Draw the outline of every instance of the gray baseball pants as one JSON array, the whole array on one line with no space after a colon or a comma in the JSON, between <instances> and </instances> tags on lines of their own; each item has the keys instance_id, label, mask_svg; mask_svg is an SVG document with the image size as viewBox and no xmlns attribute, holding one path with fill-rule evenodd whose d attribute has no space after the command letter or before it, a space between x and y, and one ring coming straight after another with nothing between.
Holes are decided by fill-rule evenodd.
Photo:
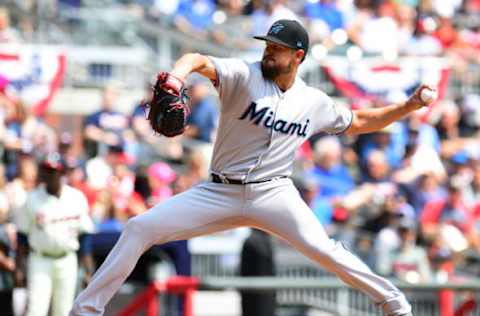
<instances>
[{"instance_id":1,"label":"gray baseball pants","mask_svg":"<svg viewBox=\"0 0 480 316\"><path fill-rule=\"evenodd\" d=\"M311 210L302 199L290 179L285 178L256 184L238 185L207 182L200 184L157 205L145 213L130 219L116 244L102 265L94 275L90 284L76 299L70 316L79 316L102 315L106 305L133 269L141 255L153 245L171 241L185 239L243 226L251 226L268 232L282 239L328 271L333 273L350 286L366 294L390 316L404 315L411 311L411 307L402 293L389 281L373 273L363 262L337 242L329 238Z\"/></svg>"}]
</instances>

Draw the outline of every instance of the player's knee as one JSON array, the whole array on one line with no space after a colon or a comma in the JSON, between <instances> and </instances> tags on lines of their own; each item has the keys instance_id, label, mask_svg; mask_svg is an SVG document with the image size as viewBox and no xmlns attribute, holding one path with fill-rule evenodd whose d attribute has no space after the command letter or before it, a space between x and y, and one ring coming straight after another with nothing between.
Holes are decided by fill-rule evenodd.
<instances>
[{"instance_id":1,"label":"player's knee","mask_svg":"<svg viewBox=\"0 0 480 316\"><path fill-rule=\"evenodd\" d=\"M308 251L312 253L316 259L324 264L330 264L334 265L336 260L336 255L338 252L339 243L332 239L330 239L327 241L320 242L317 240L312 240L311 242L307 242Z\"/></svg>"},{"instance_id":2,"label":"player's knee","mask_svg":"<svg viewBox=\"0 0 480 316\"><path fill-rule=\"evenodd\" d=\"M146 225L145 220L141 217L143 216L136 216L131 218L127 221L127 222L124 229L125 233L139 235L137 234L145 233L147 228Z\"/></svg>"}]
</instances>

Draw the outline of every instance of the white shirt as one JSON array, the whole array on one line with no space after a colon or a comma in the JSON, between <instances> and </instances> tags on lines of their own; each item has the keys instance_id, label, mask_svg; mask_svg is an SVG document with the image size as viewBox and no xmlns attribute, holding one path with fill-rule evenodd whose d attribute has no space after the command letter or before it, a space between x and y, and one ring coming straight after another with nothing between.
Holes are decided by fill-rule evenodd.
<instances>
[{"instance_id":1,"label":"white shirt","mask_svg":"<svg viewBox=\"0 0 480 316\"><path fill-rule=\"evenodd\" d=\"M298 147L314 133L325 132L333 134L345 131L351 123L353 116L350 109L335 105L332 99L320 90L307 86L298 76L291 88L283 93L274 82L265 80L262 75L259 62L250 63L237 59L227 59L210 57L216 68L218 82L217 87L221 103L220 120L211 163L211 171L231 178L255 181L281 176L290 176L293 168L293 161Z\"/></svg>"},{"instance_id":2,"label":"white shirt","mask_svg":"<svg viewBox=\"0 0 480 316\"><path fill-rule=\"evenodd\" d=\"M17 225L19 231L24 233L28 236L30 247L37 252L43 252L54 255L70 251L76 251L79 247L78 237L81 232L93 232L93 223L88 214L88 204L86 198L82 192L67 185L62 186L60 197L53 196L47 193L43 184L29 194L23 210L19 216Z\"/></svg>"}]
</instances>

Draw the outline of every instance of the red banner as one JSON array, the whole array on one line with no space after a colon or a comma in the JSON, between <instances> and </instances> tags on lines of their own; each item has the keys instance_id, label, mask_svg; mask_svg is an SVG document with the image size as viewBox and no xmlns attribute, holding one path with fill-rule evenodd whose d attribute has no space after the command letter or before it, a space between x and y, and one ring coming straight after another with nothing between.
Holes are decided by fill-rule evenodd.
<instances>
[{"instance_id":1,"label":"red banner","mask_svg":"<svg viewBox=\"0 0 480 316\"><path fill-rule=\"evenodd\" d=\"M379 98L387 102L391 102L400 101L409 95L422 83L431 85L438 89L439 100L445 97L449 76L450 67L445 59L432 57L418 58L410 57L400 58L393 62L373 57L369 58L367 57L357 62L351 62L345 57L329 57L322 65L322 69L324 70L328 78L345 97L350 98L354 105L359 106L364 102Z\"/></svg>"},{"instance_id":2,"label":"red banner","mask_svg":"<svg viewBox=\"0 0 480 316\"><path fill-rule=\"evenodd\" d=\"M66 60L64 52L56 47L44 46L22 45L4 45L0 47L0 93L5 93L9 98L20 100L28 106L32 107L35 114L40 115L44 114L55 93L61 85L65 72L66 64Z\"/></svg>"}]
</instances>

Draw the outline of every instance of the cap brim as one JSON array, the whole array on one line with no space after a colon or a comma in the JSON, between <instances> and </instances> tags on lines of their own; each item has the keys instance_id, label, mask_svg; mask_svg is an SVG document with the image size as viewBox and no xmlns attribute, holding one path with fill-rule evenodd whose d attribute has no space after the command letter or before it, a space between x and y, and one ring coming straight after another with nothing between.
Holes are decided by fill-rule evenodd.
<instances>
[{"instance_id":1,"label":"cap brim","mask_svg":"<svg viewBox=\"0 0 480 316\"><path fill-rule=\"evenodd\" d=\"M295 49L299 49L296 47L294 47L274 37L267 35L265 36L254 36L253 38L258 40L269 41L280 45L285 46L289 48Z\"/></svg>"}]
</instances>

